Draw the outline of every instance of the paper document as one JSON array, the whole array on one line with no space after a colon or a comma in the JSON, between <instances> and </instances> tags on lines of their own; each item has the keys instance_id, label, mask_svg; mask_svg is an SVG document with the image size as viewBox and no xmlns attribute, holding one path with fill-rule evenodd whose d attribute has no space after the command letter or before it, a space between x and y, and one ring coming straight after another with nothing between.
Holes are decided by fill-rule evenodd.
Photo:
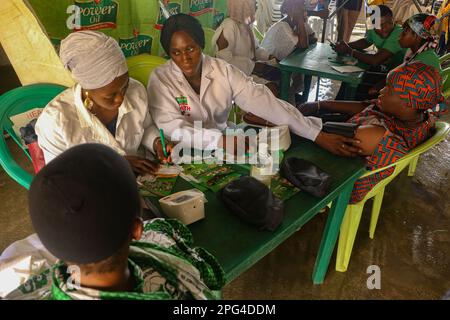
<instances>
[{"instance_id":1,"label":"paper document","mask_svg":"<svg viewBox=\"0 0 450 320\"><path fill-rule=\"evenodd\" d=\"M360 72L365 70L356 66L353 66L349 65L351 66L332 66L333 69L341 73L347 73Z\"/></svg>"}]
</instances>

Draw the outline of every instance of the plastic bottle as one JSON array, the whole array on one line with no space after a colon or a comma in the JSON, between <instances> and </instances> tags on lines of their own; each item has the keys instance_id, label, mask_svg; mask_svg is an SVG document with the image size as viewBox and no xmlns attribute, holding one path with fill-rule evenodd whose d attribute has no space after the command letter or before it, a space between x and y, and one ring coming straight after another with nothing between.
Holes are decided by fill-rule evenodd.
<instances>
[{"instance_id":1,"label":"plastic bottle","mask_svg":"<svg viewBox=\"0 0 450 320\"><path fill-rule=\"evenodd\" d=\"M272 176L274 175L273 168L273 159L268 150L268 144L264 143L259 144L257 164L252 166L250 175L256 179L260 181L269 187L270 187Z\"/></svg>"}]
</instances>

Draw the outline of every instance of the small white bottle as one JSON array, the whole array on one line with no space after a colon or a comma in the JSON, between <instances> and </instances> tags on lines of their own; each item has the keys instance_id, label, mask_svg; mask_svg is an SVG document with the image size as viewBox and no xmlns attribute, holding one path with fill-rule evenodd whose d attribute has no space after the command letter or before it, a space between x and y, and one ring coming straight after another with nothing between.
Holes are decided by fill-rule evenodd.
<instances>
[{"instance_id":1,"label":"small white bottle","mask_svg":"<svg viewBox=\"0 0 450 320\"><path fill-rule=\"evenodd\" d=\"M268 150L268 144L264 143L259 144L257 163L251 167L250 175L256 179L260 181L266 185L270 188L271 180L274 174L273 169L273 159Z\"/></svg>"}]
</instances>

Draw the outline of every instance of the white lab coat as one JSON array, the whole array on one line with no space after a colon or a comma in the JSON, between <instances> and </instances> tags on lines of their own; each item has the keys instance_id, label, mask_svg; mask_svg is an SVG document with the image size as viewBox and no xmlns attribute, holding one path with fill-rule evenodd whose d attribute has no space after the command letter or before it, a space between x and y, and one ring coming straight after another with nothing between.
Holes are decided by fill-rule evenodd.
<instances>
[{"instance_id":1,"label":"white lab coat","mask_svg":"<svg viewBox=\"0 0 450 320\"><path fill-rule=\"evenodd\" d=\"M182 129L193 137L196 133L201 139L203 149L217 149L224 130L227 128L227 120L232 107L233 100L242 110L252 113L277 125L288 125L291 131L296 134L314 141L322 127L321 119L310 117L304 117L295 107L284 101L276 98L266 86L254 83L251 78L234 66L222 60L203 55L202 72L200 96L193 90L180 69L172 60L154 70L150 77L148 89L150 112L157 126L175 141L176 129ZM199 132L194 126L194 121L201 121L203 130ZM185 104L177 101L181 97L185 97Z\"/></svg>"},{"instance_id":2,"label":"white lab coat","mask_svg":"<svg viewBox=\"0 0 450 320\"><path fill-rule=\"evenodd\" d=\"M247 30L247 26L230 18L226 18L216 30L212 40L212 46L214 49L214 53L217 58L220 58L237 67L247 75L252 74L255 66L255 61L269 61L269 53L263 48L259 46L259 42L255 38L255 56L252 51L251 38ZM228 47L222 50L218 51L217 41L222 32L228 43Z\"/></svg>"},{"instance_id":3,"label":"white lab coat","mask_svg":"<svg viewBox=\"0 0 450 320\"><path fill-rule=\"evenodd\" d=\"M283 19L272 25L265 35L261 45L269 54L275 56L279 60L285 59L288 55L292 53L297 46L298 42L298 36L293 30L287 21ZM310 36L314 34L314 32L307 22L305 23L305 27L307 35Z\"/></svg>"},{"instance_id":4,"label":"white lab coat","mask_svg":"<svg viewBox=\"0 0 450 320\"><path fill-rule=\"evenodd\" d=\"M274 56L281 61L290 55L295 49L298 43L298 35L293 30L287 21L284 19L277 22L270 27L261 43L261 47L267 50L269 54ZM295 103L295 94L304 90L304 76L301 74L292 74L292 81L288 95L288 101L291 103ZM307 22L305 23L305 27L307 35L310 36L314 34L314 32Z\"/></svg>"},{"instance_id":5,"label":"white lab coat","mask_svg":"<svg viewBox=\"0 0 450 320\"><path fill-rule=\"evenodd\" d=\"M135 80L130 78L129 86L118 114L115 138L100 121L84 107L81 95L81 88L79 84L67 89L50 102L44 109L39 117L35 127L39 146L43 151L46 164L54 158L71 147L85 143L99 143L107 145L123 155L144 155L146 150L153 152L153 141L159 134L148 111L148 102L146 90L142 84ZM138 150L141 146L145 146L144 150Z\"/></svg>"}]
</instances>

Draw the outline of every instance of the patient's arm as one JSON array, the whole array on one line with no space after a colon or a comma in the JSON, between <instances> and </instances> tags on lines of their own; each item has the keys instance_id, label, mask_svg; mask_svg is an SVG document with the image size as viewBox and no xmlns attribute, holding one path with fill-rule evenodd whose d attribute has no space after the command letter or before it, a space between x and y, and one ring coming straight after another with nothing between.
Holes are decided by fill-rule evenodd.
<instances>
[{"instance_id":1,"label":"patient's arm","mask_svg":"<svg viewBox=\"0 0 450 320\"><path fill-rule=\"evenodd\" d=\"M316 115L320 112L321 113L325 112L334 113L342 113L350 115L354 115L362 111L371 104L368 102L344 101L336 101L328 100L330 101L310 102L305 103L298 107L299 110L303 115L308 116Z\"/></svg>"},{"instance_id":2,"label":"patient's arm","mask_svg":"<svg viewBox=\"0 0 450 320\"><path fill-rule=\"evenodd\" d=\"M350 101L336 101L331 100L327 101L321 101L320 104L320 110L325 110L333 112L346 113L344 114L354 115L362 111L370 105L368 102Z\"/></svg>"},{"instance_id":3,"label":"patient's arm","mask_svg":"<svg viewBox=\"0 0 450 320\"><path fill-rule=\"evenodd\" d=\"M386 129L380 126L370 125L363 125L358 128L355 137L355 139L361 142L357 145L362 151L361 155L368 156L372 155L376 150L378 145L382 139L385 133Z\"/></svg>"}]
</instances>

